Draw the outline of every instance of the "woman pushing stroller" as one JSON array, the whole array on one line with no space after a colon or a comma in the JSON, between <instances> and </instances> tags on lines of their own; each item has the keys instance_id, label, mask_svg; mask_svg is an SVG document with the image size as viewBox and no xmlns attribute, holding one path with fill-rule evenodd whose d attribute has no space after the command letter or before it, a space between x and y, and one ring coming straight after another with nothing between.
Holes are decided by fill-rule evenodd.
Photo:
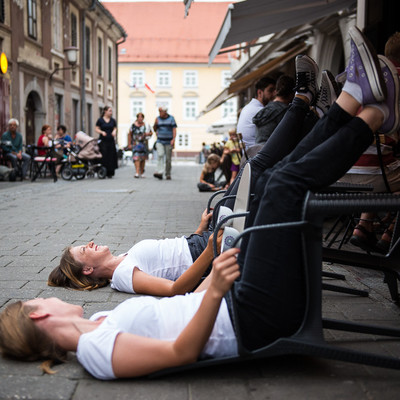
<instances>
[{"instance_id":1,"label":"woman pushing stroller","mask_svg":"<svg viewBox=\"0 0 400 400\"><path fill-rule=\"evenodd\" d=\"M105 379L140 376L162 369L194 362L199 358L237 355L236 335L230 317L233 304L237 316L235 329L242 339L244 347L250 350L264 346L280 337L291 335L297 330L304 314L305 294L302 263L301 236L297 230L287 229L252 234L240 250L231 248L214 260L212 275L204 292L159 299L140 297L127 300L111 311L97 313L88 320L82 317L83 308L54 299L37 299L15 303L7 307L0 316L0 347L3 354L23 359L41 359L64 360L68 351L76 351L79 362L96 378ZM382 57L379 61L358 30L353 27L350 31L351 43L351 57L347 71L347 80L339 97L326 114L290 154L272 168L265 170L259 177L255 186L255 197L251 205L249 220L251 225L257 225L299 220L305 195L308 190L316 191L335 182L349 169L373 140L373 131L387 132L398 126L398 78L390 63ZM300 89L306 103L314 96L310 89L312 70L297 79L302 82ZM231 287L229 302L224 298ZM357 114L360 105L364 108Z\"/></svg>"}]
</instances>

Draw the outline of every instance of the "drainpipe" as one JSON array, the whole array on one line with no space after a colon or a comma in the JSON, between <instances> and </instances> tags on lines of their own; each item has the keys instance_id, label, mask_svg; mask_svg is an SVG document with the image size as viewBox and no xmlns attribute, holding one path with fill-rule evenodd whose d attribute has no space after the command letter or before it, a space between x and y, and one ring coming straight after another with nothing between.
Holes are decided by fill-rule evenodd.
<instances>
[{"instance_id":1,"label":"drainpipe","mask_svg":"<svg viewBox=\"0 0 400 400\"><path fill-rule=\"evenodd\" d=\"M81 45L83 58L81 66L81 77L82 81L81 90L81 130L85 132L86 112L86 36L85 21L86 11L93 11L95 8L97 0L92 0L92 3L90 7L86 9L83 9L82 14L81 29L82 35L81 33L82 40Z\"/></svg>"},{"instance_id":2,"label":"drainpipe","mask_svg":"<svg viewBox=\"0 0 400 400\"><path fill-rule=\"evenodd\" d=\"M116 73L115 92L115 98L117 102L118 100L118 72L119 74L118 67L118 55L119 45L123 44L126 40L127 36L125 35L118 43L117 41L115 46L116 62ZM118 122L118 117L119 109L116 104L116 119Z\"/></svg>"}]
</instances>

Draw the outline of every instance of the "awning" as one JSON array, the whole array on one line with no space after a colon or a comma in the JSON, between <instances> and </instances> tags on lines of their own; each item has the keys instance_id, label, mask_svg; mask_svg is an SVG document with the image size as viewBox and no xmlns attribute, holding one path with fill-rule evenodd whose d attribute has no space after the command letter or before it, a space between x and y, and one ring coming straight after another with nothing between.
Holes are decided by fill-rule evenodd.
<instances>
[{"instance_id":1,"label":"awning","mask_svg":"<svg viewBox=\"0 0 400 400\"><path fill-rule=\"evenodd\" d=\"M235 95L235 93L229 95L228 88L227 88L222 91L222 92L218 94L218 96L213 99L199 115L198 117L202 117L201 116L217 107Z\"/></svg>"},{"instance_id":2,"label":"awning","mask_svg":"<svg viewBox=\"0 0 400 400\"><path fill-rule=\"evenodd\" d=\"M233 95L253 85L259 79L263 76L266 75L276 69L282 64L293 58L297 55L305 51L309 46L308 44L304 43L300 43L289 50L282 55L268 62L257 69L239 78L230 84L228 88L228 94Z\"/></svg>"},{"instance_id":3,"label":"awning","mask_svg":"<svg viewBox=\"0 0 400 400\"><path fill-rule=\"evenodd\" d=\"M207 132L209 133L220 134L227 134L231 128L236 128L237 122L237 115L232 114L225 117L217 121L216 121L207 128Z\"/></svg>"},{"instance_id":4,"label":"awning","mask_svg":"<svg viewBox=\"0 0 400 400\"><path fill-rule=\"evenodd\" d=\"M293 58L307 49L309 45L305 43L300 43L295 46L280 56L268 62L257 69L237 79L236 81L232 82L228 88L226 88L215 97L200 114L199 117L212 110L239 93L241 91L253 85L257 80L278 68L284 63Z\"/></svg>"},{"instance_id":5,"label":"awning","mask_svg":"<svg viewBox=\"0 0 400 400\"><path fill-rule=\"evenodd\" d=\"M295 0L246 0L246 1L235 3L230 5L219 33L209 54L209 63L210 65L221 48L225 48L243 42L248 42L271 33L279 32L286 29L304 24L334 13L347 8L356 3L356 0L305 0L301 1Z\"/></svg>"}]
</instances>

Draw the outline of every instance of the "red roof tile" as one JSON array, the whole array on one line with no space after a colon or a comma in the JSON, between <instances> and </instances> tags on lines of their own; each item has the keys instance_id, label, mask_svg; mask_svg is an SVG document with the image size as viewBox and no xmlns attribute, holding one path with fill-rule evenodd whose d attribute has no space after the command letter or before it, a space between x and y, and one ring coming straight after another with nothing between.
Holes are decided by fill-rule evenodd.
<instances>
[{"instance_id":1,"label":"red roof tile","mask_svg":"<svg viewBox=\"0 0 400 400\"><path fill-rule=\"evenodd\" d=\"M184 6L183 2L103 2L102 5L108 9L125 30L128 36L125 43L119 45L119 62L166 62L189 63L208 63L208 54L217 36L226 14L229 2L212 2L208 3L200 2L192 4L188 16L184 19ZM216 57L213 63L229 63L228 55L224 54Z\"/></svg>"}]
</instances>

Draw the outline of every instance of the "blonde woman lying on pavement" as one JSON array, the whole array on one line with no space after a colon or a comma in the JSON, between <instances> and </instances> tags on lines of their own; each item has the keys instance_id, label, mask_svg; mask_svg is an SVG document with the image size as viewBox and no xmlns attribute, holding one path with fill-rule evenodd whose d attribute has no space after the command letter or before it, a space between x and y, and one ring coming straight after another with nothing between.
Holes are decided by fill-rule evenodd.
<instances>
[{"instance_id":1,"label":"blonde woman lying on pavement","mask_svg":"<svg viewBox=\"0 0 400 400\"><path fill-rule=\"evenodd\" d=\"M143 240L134 245L128 252L117 256L112 254L107 246L99 246L92 241L84 245L66 248L63 253L59 265L49 274L48 285L65 287L80 290L90 290L105 286L110 282L113 289L124 292L131 293L149 294L157 296L171 296L188 292L193 290L207 273L213 259L213 236L210 232L198 233L203 231L211 215L204 211L202 215L202 221L196 232L188 238L182 237L173 239L151 240ZM205 247L202 242L208 243Z\"/></svg>"}]
</instances>

